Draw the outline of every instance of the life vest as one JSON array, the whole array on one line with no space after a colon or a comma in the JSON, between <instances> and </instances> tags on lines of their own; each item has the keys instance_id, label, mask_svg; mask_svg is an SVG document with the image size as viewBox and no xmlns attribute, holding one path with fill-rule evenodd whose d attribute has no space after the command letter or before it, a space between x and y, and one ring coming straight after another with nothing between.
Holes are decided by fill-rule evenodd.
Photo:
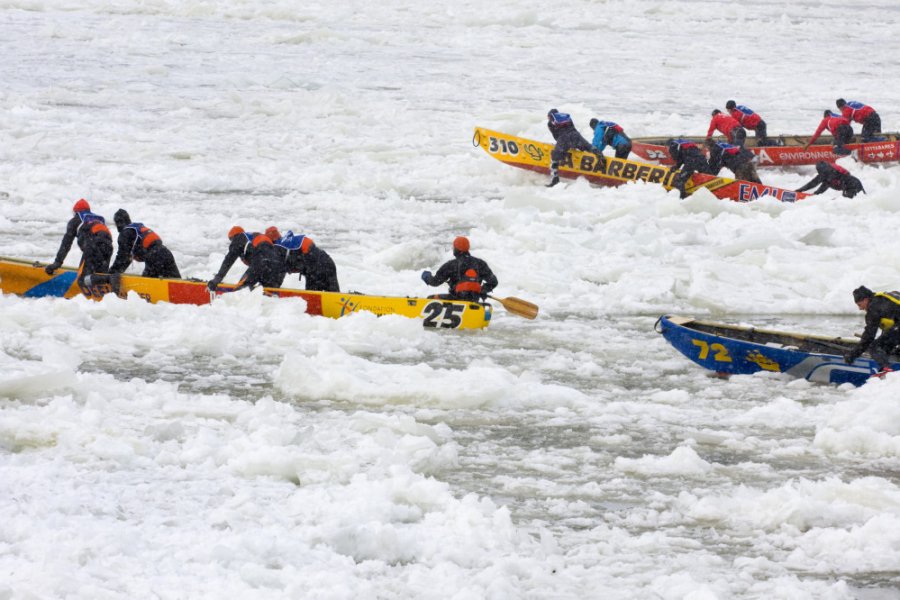
<instances>
[{"instance_id":1,"label":"life vest","mask_svg":"<svg viewBox=\"0 0 900 600\"><path fill-rule=\"evenodd\" d=\"M899 306L900 306L900 292L896 291L890 292L879 292L874 294L875 297L881 297L885 298ZM895 325L895 320L888 318L881 318L879 326L882 330L886 331Z\"/></svg>"},{"instance_id":2,"label":"life vest","mask_svg":"<svg viewBox=\"0 0 900 600\"><path fill-rule=\"evenodd\" d=\"M617 133L621 133L625 130L622 127L614 122L608 121L599 121L596 126L605 129L610 129Z\"/></svg>"},{"instance_id":3,"label":"life vest","mask_svg":"<svg viewBox=\"0 0 900 600\"><path fill-rule=\"evenodd\" d=\"M726 154L734 156L738 155L742 151L741 147L723 142L716 142L716 145L722 149L723 154Z\"/></svg>"},{"instance_id":4,"label":"life vest","mask_svg":"<svg viewBox=\"0 0 900 600\"><path fill-rule=\"evenodd\" d=\"M149 249L154 243L161 242L160 236L145 226L141 223L131 223L123 229L132 229L136 232L136 237L131 249L131 252L134 257L138 252L138 248Z\"/></svg>"},{"instance_id":5,"label":"life vest","mask_svg":"<svg viewBox=\"0 0 900 600\"><path fill-rule=\"evenodd\" d=\"M462 276L454 288L454 293L470 293L481 294L482 290L481 282L481 278L475 268L469 267L462 274Z\"/></svg>"},{"instance_id":6,"label":"life vest","mask_svg":"<svg viewBox=\"0 0 900 600\"><path fill-rule=\"evenodd\" d=\"M549 114L549 121L551 126L558 128L573 125L573 121L570 115L566 113L557 112Z\"/></svg>"},{"instance_id":7,"label":"life vest","mask_svg":"<svg viewBox=\"0 0 900 600\"><path fill-rule=\"evenodd\" d=\"M243 232L236 235L238 236L243 236L243 245L240 254L241 261L246 265L250 265L250 255L253 249L261 245L267 244L272 245L272 241L262 233L256 232L251 233Z\"/></svg>"},{"instance_id":8,"label":"life vest","mask_svg":"<svg viewBox=\"0 0 900 600\"><path fill-rule=\"evenodd\" d=\"M289 252L299 250L305 239L305 235L302 234L298 235L294 235L292 231L289 230L285 235L275 242L275 245L284 248Z\"/></svg>"},{"instance_id":9,"label":"life vest","mask_svg":"<svg viewBox=\"0 0 900 600\"><path fill-rule=\"evenodd\" d=\"M95 235L105 235L111 238L111 234L108 228L105 224L105 219L101 216L89 211L82 211L75 214L81 219L81 224L76 232L80 233L83 232Z\"/></svg>"},{"instance_id":10,"label":"life vest","mask_svg":"<svg viewBox=\"0 0 900 600\"><path fill-rule=\"evenodd\" d=\"M677 149L684 149L693 147L696 148L698 147L696 143L692 141L682 139L678 139L673 141Z\"/></svg>"}]
</instances>

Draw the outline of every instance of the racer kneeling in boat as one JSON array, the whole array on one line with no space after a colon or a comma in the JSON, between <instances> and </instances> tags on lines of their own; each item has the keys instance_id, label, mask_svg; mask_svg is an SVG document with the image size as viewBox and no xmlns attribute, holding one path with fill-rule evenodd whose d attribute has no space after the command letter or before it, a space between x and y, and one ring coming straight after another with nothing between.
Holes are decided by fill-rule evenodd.
<instances>
[{"instance_id":1,"label":"racer kneeling in boat","mask_svg":"<svg viewBox=\"0 0 900 600\"><path fill-rule=\"evenodd\" d=\"M836 106L841 112L842 116L846 118L850 121L854 121L862 124L861 141L864 142L876 141L877 134L881 133L881 120L879 115L872 107L857 101L846 101L842 98L836 100Z\"/></svg>"},{"instance_id":2,"label":"racer kneeling in boat","mask_svg":"<svg viewBox=\"0 0 900 600\"><path fill-rule=\"evenodd\" d=\"M423 281L430 286L439 286L446 282L449 284L449 293L430 296L432 298L480 302L498 286L498 280L485 261L470 255L470 243L466 237L459 236L454 239L453 246L454 258L442 265L434 275L429 271L424 271L421 276Z\"/></svg>"},{"instance_id":3,"label":"racer kneeling in boat","mask_svg":"<svg viewBox=\"0 0 900 600\"><path fill-rule=\"evenodd\" d=\"M181 279L181 275L170 250L163 244L159 235L143 225L132 221L126 210L120 208L114 215L114 221L119 234L117 241L118 249L110 271L112 274L123 273L130 265L132 260L145 263L142 277L167 278Z\"/></svg>"},{"instance_id":4,"label":"racer kneeling in boat","mask_svg":"<svg viewBox=\"0 0 900 600\"><path fill-rule=\"evenodd\" d=\"M891 371L890 364L890 355L897 353L900 346L900 292L895 291L875 293L863 285L853 291L853 298L859 309L866 312L865 322L866 326L858 344L844 355L845 362L851 364L868 349L871 357L879 366L882 372ZM879 328L883 329L883 333L876 340L875 336Z\"/></svg>"},{"instance_id":5,"label":"racer kneeling in boat","mask_svg":"<svg viewBox=\"0 0 900 600\"><path fill-rule=\"evenodd\" d=\"M596 152L602 153L606 146L611 146L614 150L616 158L627 159L632 149L632 143L629 137L624 133L624 129L619 125L610 121L600 121L596 118L592 118L589 123L594 133L592 144Z\"/></svg>"},{"instance_id":6,"label":"racer kneeling in boat","mask_svg":"<svg viewBox=\"0 0 900 600\"><path fill-rule=\"evenodd\" d=\"M743 147L746 139L746 131L741 125L739 121L730 115L723 113L718 108L712 111L712 116L706 136L708 140L717 129L724 135L729 143Z\"/></svg>"},{"instance_id":7,"label":"racer kneeling in boat","mask_svg":"<svg viewBox=\"0 0 900 600\"><path fill-rule=\"evenodd\" d=\"M556 142L555 146L551 153L551 180L547 187L553 187L559 182L558 169L560 163L572 149L595 153L605 170L605 157L575 129L573 120L569 114L560 112L555 108L548 111L548 127Z\"/></svg>"},{"instance_id":8,"label":"racer kneeling in boat","mask_svg":"<svg viewBox=\"0 0 900 600\"><path fill-rule=\"evenodd\" d=\"M833 137L833 141L834 145L832 151L834 154L844 156L848 155L852 152L844 146L852 141L853 133L852 128L848 119L840 115L836 115L829 110L825 110L823 114L823 118L814 133L803 147L805 151L816 141L821 133L827 129Z\"/></svg>"},{"instance_id":9,"label":"racer kneeling in boat","mask_svg":"<svg viewBox=\"0 0 900 600\"><path fill-rule=\"evenodd\" d=\"M670 172L682 169L672 180L671 185L680 191L680 198L684 199L688 195L685 188L687 182L694 172L710 173L710 165L701 152L699 147L694 141L679 139L669 139L666 145L670 156L675 163L670 168Z\"/></svg>"},{"instance_id":10,"label":"racer kneeling in boat","mask_svg":"<svg viewBox=\"0 0 900 600\"><path fill-rule=\"evenodd\" d=\"M318 247L310 237L303 235L296 235L290 230L283 237L275 226L266 229L266 236L273 241L275 248L282 260L288 273L299 274L299 279L306 278L305 289L309 291L319 291L336 292L340 291L336 270L336 265L328 253Z\"/></svg>"},{"instance_id":11,"label":"racer kneeling in boat","mask_svg":"<svg viewBox=\"0 0 900 600\"><path fill-rule=\"evenodd\" d=\"M235 289L259 286L277 288L282 285L286 272L284 262L269 238L261 233L246 233L242 227L234 226L229 230L228 235L230 242L228 251L218 272L208 283L208 288L214 292L239 257L248 267Z\"/></svg>"},{"instance_id":12,"label":"racer kneeling in boat","mask_svg":"<svg viewBox=\"0 0 900 600\"><path fill-rule=\"evenodd\" d=\"M718 142L709 139L705 142L709 153L709 173L716 176L724 166L733 172L736 179L750 182L761 183L754 164L754 155L751 151L739 146L722 142Z\"/></svg>"},{"instance_id":13,"label":"racer kneeling in boat","mask_svg":"<svg viewBox=\"0 0 900 600\"><path fill-rule=\"evenodd\" d=\"M45 272L51 276L61 266L71 248L73 242L77 239L77 243L82 252L82 256L78 274L77 282L81 288L85 289L85 278L94 273L108 273L112 250L112 237L103 217L91 212L89 204L85 199L80 199L72 206L74 215L67 224L67 228L54 261L45 267Z\"/></svg>"},{"instance_id":14,"label":"racer kneeling in boat","mask_svg":"<svg viewBox=\"0 0 900 600\"><path fill-rule=\"evenodd\" d=\"M803 186L795 190L798 192L803 192L812 188L819 184L820 186L813 194L815 195L820 194L830 188L842 191L844 197L852 198L860 192L865 193L861 181L857 178L851 175L847 169L835 163L826 161L818 161L816 164L817 176Z\"/></svg>"}]
</instances>

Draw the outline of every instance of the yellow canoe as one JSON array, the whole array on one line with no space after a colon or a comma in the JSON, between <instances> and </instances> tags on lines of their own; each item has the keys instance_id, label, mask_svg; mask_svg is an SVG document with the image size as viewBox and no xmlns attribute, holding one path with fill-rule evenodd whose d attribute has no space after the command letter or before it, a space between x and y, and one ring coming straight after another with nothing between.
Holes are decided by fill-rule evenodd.
<instances>
[{"instance_id":1,"label":"yellow canoe","mask_svg":"<svg viewBox=\"0 0 900 600\"><path fill-rule=\"evenodd\" d=\"M71 298L80 294L99 300L106 294L113 292L114 283L120 296L124 297L132 291L151 303L162 302L199 305L208 304L219 295L233 291L233 285L221 284L218 292L210 292L203 280L159 279L123 274L114 281L112 275L93 275L90 288L83 291L76 282L77 270L65 267L61 268L52 275L46 275L44 264L0 256L0 292L33 298L46 297ZM379 296L357 293L307 291L283 288L264 288L266 294L278 297L302 297L306 302L308 314L337 318L358 311L370 312L380 316L394 314L422 320L425 328L463 329L482 329L489 325L492 313L492 304L428 298Z\"/></svg>"}]
</instances>

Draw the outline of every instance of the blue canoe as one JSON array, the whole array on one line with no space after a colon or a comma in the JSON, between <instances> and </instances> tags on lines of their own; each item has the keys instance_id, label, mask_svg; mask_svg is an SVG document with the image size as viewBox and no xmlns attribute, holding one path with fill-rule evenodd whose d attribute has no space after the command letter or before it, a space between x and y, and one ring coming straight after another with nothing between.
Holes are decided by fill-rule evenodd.
<instances>
[{"instance_id":1,"label":"blue canoe","mask_svg":"<svg viewBox=\"0 0 900 600\"><path fill-rule=\"evenodd\" d=\"M864 355L848 366L842 356L859 340L774 331L698 320L691 317L665 315L657 320L655 328L674 348L699 365L720 374L751 374L764 371L781 373L815 382L837 384L850 383L857 386L864 384L880 368L868 355ZM892 362L891 369L900 370L900 363Z\"/></svg>"}]
</instances>

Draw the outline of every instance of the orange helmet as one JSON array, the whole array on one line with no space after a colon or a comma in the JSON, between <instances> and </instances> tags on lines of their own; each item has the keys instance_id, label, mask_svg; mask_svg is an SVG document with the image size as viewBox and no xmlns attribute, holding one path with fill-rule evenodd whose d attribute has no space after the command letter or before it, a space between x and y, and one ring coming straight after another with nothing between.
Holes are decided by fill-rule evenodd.
<instances>
[{"instance_id":1,"label":"orange helmet","mask_svg":"<svg viewBox=\"0 0 900 600\"><path fill-rule=\"evenodd\" d=\"M75 212L90 211L90 207L88 202L82 198L77 201L74 205L72 211Z\"/></svg>"},{"instance_id":2,"label":"orange helmet","mask_svg":"<svg viewBox=\"0 0 900 600\"><path fill-rule=\"evenodd\" d=\"M234 226L229 230L228 235L228 239L231 239L237 235L245 233L245 231L242 227L238 226Z\"/></svg>"},{"instance_id":3,"label":"orange helmet","mask_svg":"<svg viewBox=\"0 0 900 600\"><path fill-rule=\"evenodd\" d=\"M270 226L265 230L265 234L271 241L275 242L282 237L278 229L274 226Z\"/></svg>"},{"instance_id":4,"label":"orange helmet","mask_svg":"<svg viewBox=\"0 0 900 600\"><path fill-rule=\"evenodd\" d=\"M470 248L470 244L468 238L463 236L459 236L454 239L453 244L453 249L460 252L468 252Z\"/></svg>"}]
</instances>

